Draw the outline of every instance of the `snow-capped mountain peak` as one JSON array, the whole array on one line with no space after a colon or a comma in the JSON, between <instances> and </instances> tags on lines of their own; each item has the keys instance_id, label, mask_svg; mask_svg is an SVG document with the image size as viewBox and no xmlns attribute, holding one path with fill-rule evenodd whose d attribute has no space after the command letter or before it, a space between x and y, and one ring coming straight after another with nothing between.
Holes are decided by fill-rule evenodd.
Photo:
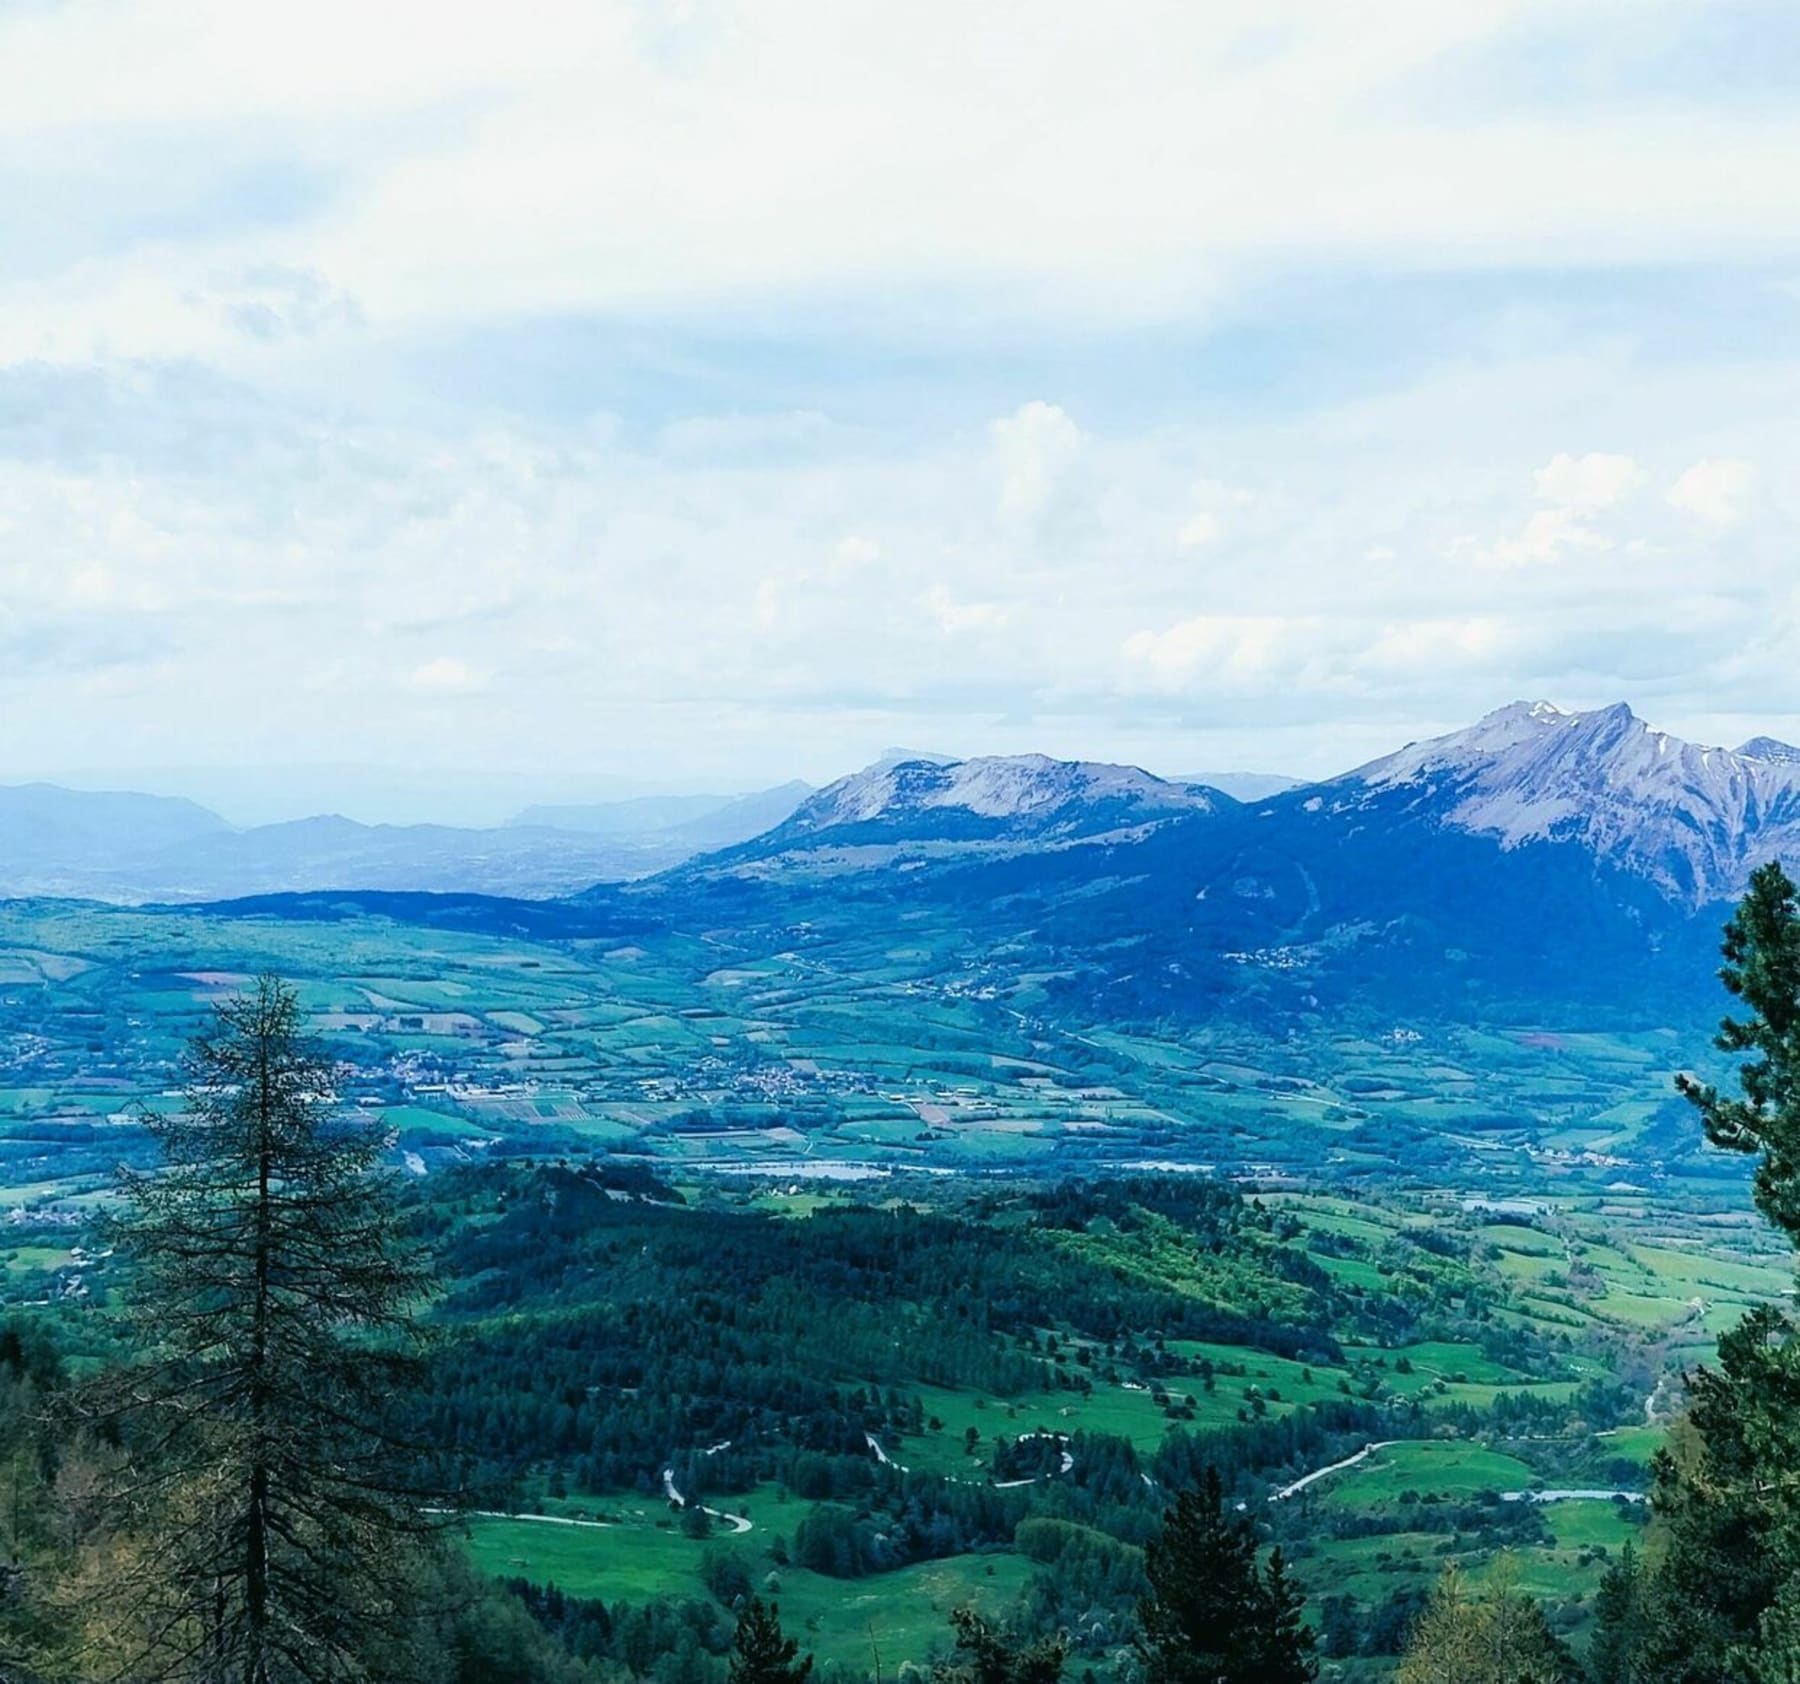
<instances>
[{"instance_id":1,"label":"snow-capped mountain peak","mask_svg":"<svg viewBox=\"0 0 1800 1684\"><path fill-rule=\"evenodd\" d=\"M1773 765L1800 765L1800 748L1769 736L1757 736L1740 745L1734 752L1740 757Z\"/></svg>"},{"instance_id":2,"label":"snow-capped mountain peak","mask_svg":"<svg viewBox=\"0 0 1800 1684\"><path fill-rule=\"evenodd\" d=\"M1038 820L1071 808L1115 805L1141 811L1144 816L1213 809L1221 799L1212 791L1167 782L1137 768L1090 762L1064 762L1039 754L974 758L955 762L912 761L876 765L827 786L800 807L791 822L795 828L812 830L891 819L936 810L959 809L976 818L990 820Z\"/></svg>"},{"instance_id":3,"label":"snow-capped mountain peak","mask_svg":"<svg viewBox=\"0 0 1800 1684\"><path fill-rule=\"evenodd\" d=\"M1581 841L1601 857L1645 874L1679 897L1702 902L1735 893L1755 865L1770 857L1800 855L1800 752L1763 738L1736 752L1694 744L1649 727L1624 704L1572 713L1546 703L1520 702L1491 714L1467 729L1411 746L1350 773L1334 785L1338 807L1381 797L1432 811L1449 827L1497 836L1508 848L1540 841Z\"/></svg>"},{"instance_id":4,"label":"snow-capped mountain peak","mask_svg":"<svg viewBox=\"0 0 1800 1684\"><path fill-rule=\"evenodd\" d=\"M790 869L827 874L890 867L911 873L929 866L1130 840L1175 820L1236 809L1238 803L1215 789L1169 782L1135 767L1055 760L1039 753L941 762L935 760L881 761L818 790L783 823L762 836L701 863L694 871L760 876Z\"/></svg>"}]
</instances>

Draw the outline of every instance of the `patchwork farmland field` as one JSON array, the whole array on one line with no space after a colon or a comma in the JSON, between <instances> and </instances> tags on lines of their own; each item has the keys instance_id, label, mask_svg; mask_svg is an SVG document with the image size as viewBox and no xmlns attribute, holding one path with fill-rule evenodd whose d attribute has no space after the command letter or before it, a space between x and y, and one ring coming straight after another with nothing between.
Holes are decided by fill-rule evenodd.
<instances>
[{"instance_id":1,"label":"patchwork farmland field","mask_svg":"<svg viewBox=\"0 0 1800 1684\"><path fill-rule=\"evenodd\" d=\"M429 928L360 912L308 919L15 903L0 910L0 1098L0 1140L13 1193L106 1153L142 1109L174 1104L181 1047L220 997L268 968L296 981L314 1028L339 1060L345 1099L384 1117L425 1163L487 1149L630 1151L713 1169L767 1171L804 1179L952 1169L1079 1171L1098 1165L1225 1163L1270 1185L1289 1175L1356 1186L1402 1180L1537 1208L1577 1198L1741 1213L1739 1166L1700 1157L1668 1085L1685 1050L1671 1031L1591 1034L1395 1023L1369 1033L1268 1031L1244 1020L1099 1028L1064 1016L1041 982L1000 973L946 929L903 954L873 953L797 930L751 938L538 939ZM1542 1248L1511 1253L1519 1276L1558 1274L1558 1257ZM1613 1273L1618 1315L1632 1314L1628 1278ZM1619 1265L1653 1285L1654 1267Z\"/></svg>"}]
</instances>

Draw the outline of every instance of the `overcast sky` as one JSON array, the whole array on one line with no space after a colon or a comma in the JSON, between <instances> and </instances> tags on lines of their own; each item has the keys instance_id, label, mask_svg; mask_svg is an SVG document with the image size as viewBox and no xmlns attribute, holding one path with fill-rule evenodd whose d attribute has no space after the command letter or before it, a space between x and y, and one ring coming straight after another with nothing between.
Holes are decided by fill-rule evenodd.
<instances>
[{"instance_id":1,"label":"overcast sky","mask_svg":"<svg viewBox=\"0 0 1800 1684\"><path fill-rule=\"evenodd\" d=\"M0 778L99 770L148 779L354 764L581 782L602 775L725 787L843 772L889 746L1130 759L1167 773L1250 767L1320 775L1523 696L1584 705L1624 698L1657 724L1708 740L1800 732L1800 94L1800 7L1719 0L996 3L926 0L483 0L0 0Z\"/></svg>"}]
</instances>

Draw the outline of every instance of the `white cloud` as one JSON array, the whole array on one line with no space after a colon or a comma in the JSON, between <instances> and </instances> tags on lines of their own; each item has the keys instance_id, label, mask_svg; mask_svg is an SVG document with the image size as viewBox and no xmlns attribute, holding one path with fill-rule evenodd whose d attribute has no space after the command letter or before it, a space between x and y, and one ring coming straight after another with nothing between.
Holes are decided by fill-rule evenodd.
<instances>
[{"instance_id":1,"label":"white cloud","mask_svg":"<svg viewBox=\"0 0 1800 1684\"><path fill-rule=\"evenodd\" d=\"M1257 501L1255 494L1243 487L1208 478L1197 482L1192 491L1193 510L1177 531L1177 546L1185 551L1217 544L1225 533L1226 523L1222 517L1225 511L1241 512L1252 507Z\"/></svg>"},{"instance_id":2,"label":"white cloud","mask_svg":"<svg viewBox=\"0 0 1800 1684\"><path fill-rule=\"evenodd\" d=\"M1011 415L991 423L990 432L999 479L998 508L1003 519L1021 522L1034 520L1045 512L1066 472L1082 450L1082 435L1078 426L1060 406L1039 399L1023 404Z\"/></svg>"},{"instance_id":3,"label":"white cloud","mask_svg":"<svg viewBox=\"0 0 1800 1684\"><path fill-rule=\"evenodd\" d=\"M1210 511L1200 511L1187 519L1178 531L1177 542L1180 548L1187 550L1202 548L1215 543L1219 538L1221 529L1218 517Z\"/></svg>"},{"instance_id":4,"label":"white cloud","mask_svg":"<svg viewBox=\"0 0 1800 1684\"><path fill-rule=\"evenodd\" d=\"M1261 394L1152 405L1114 379L1063 386L1059 339L1029 390L1056 394L989 425L992 375L876 397L850 372L783 365L766 413L846 416L763 449L753 430L691 449L649 417L507 413L500 395L484 413L337 391L315 403L278 382L172 367L0 370L0 713L18 774L92 756L94 742L146 766L354 755L391 764L597 767L718 780L833 775L895 741L1124 756L1176 771L1208 763L1185 750L1191 725L1244 734L1238 762L1327 773L1357 753L1454 723L1519 692L1584 704L1624 697L1660 711L1767 707L1793 643L1792 514L1777 497L1743 496L1728 552L1709 558L1706 601L1695 601L1690 514L1659 496L1541 503L1532 473L1567 438L1628 439L1645 462L1696 463L1726 427L1772 485L1793 478L1792 365L1665 367L1606 350L1486 353L1344 399L1275 407ZM1201 513L1218 523L1203 552L1170 541Z\"/></svg>"},{"instance_id":5,"label":"white cloud","mask_svg":"<svg viewBox=\"0 0 1800 1684\"><path fill-rule=\"evenodd\" d=\"M0 14L0 59L32 70L10 80L0 126L9 155L58 160L58 199L75 225L125 166L181 148L174 167L145 169L145 215L93 249L0 275L6 354L260 354L242 331L328 328L315 299L220 311L218 277L283 272L317 278L317 299L355 299L354 315L380 332L412 333L532 315L804 308L807 300L952 298L975 332L1037 320L1185 322L1239 276L1345 259L1371 270L1679 262L1726 249L1760 257L1800 250L1799 113L1718 99L1457 103L1451 112L1427 97L1439 65L1478 56L1542 17L1540 0L1396 0L1373 11L1330 0L1283 0L1264 8L1151 0L1129 31L1083 0L1002 0L976 26L954 0L891 6L767 0L647 8L633 0L386 0L379 8L322 0L297 13L236 0L13 7ZM237 214L246 164L276 178L268 220ZM1573 7L1583 40L1607 40L1613 7ZM313 191L284 196L282 171L312 179ZM218 200L217 226L193 211Z\"/></svg>"},{"instance_id":6,"label":"white cloud","mask_svg":"<svg viewBox=\"0 0 1800 1684\"><path fill-rule=\"evenodd\" d=\"M1395 617L1386 621L1359 614L1328 616L1308 613L1264 616L1200 615L1165 628L1132 634L1122 646L1127 684L1163 694L1225 698L1298 690L1342 703L1456 676L1492 672L1503 661L1530 652L1511 623L1497 615Z\"/></svg>"},{"instance_id":7,"label":"white cloud","mask_svg":"<svg viewBox=\"0 0 1800 1684\"><path fill-rule=\"evenodd\" d=\"M1591 511L1609 508L1625 499L1644 479L1643 471L1633 458L1621 454L1590 453L1577 457L1561 452L1534 475L1539 500L1573 509Z\"/></svg>"},{"instance_id":8,"label":"white cloud","mask_svg":"<svg viewBox=\"0 0 1800 1684\"><path fill-rule=\"evenodd\" d=\"M451 694L468 692L481 687L481 679L463 660L447 656L440 656L416 666L408 675L407 684L414 690L431 694Z\"/></svg>"},{"instance_id":9,"label":"white cloud","mask_svg":"<svg viewBox=\"0 0 1800 1684\"><path fill-rule=\"evenodd\" d=\"M1179 691L1198 681L1221 689L1270 679L1280 665L1288 664L1318 626L1317 620L1269 615L1248 616L1203 614L1186 619L1158 632L1141 629L1122 644L1128 682L1143 682L1153 689Z\"/></svg>"},{"instance_id":10,"label":"white cloud","mask_svg":"<svg viewBox=\"0 0 1800 1684\"><path fill-rule=\"evenodd\" d=\"M935 584L924 593L921 601L928 614L946 634L954 635L970 631L995 629L1004 625L1010 615L1005 605L995 602L958 600L943 584Z\"/></svg>"},{"instance_id":11,"label":"white cloud","mask_svg":"<svg viewBox=\"0 0 1800 1684\"><path fill-rule=\"evenodd\" d=\"M1586 524L1576 510L1568 508L1551 508L1534 511L1515 536L1499 540L1478 557L1485 564L1502 569L1551 566L1564 561L1570 552L1604 551L1612 547L1609 539Z\"/></svg>"},{"instance_id":12,"label":"white cloud","mask_svg":"<svg viewBox=\"0 0 1800 1684\"><path fill-rule=\"evenodd\" d=\"M1723 528L1737 524L1744 514L1744 506L1756 478L1750 464L1741 460L1707 458L1697 462L1678 477L1668 492L1668 500L1671 505L1711 525Z\"/></svg>"},{"instance_id":13,"label":"white cloud","mask_svg":"<svg viewBox=\"0 0 1800 1684\"><path fill-rule=\"evenodd\" d=\"M1377 629L1358 663L1365 675L1436 675L1450 668L1491 667L1495 657L1507 649L1511 640L1508 624L1496 615L1400 621Z\"/></svg>"},{"instance_id":14,"label":"white cloud","mask_svg":"<svg viewBox=\"0 0 1800 1684\"><path fill-rule=\"evenodd\" d=\"M882 551L878 542L862 534L848 534L835 546L834 561L839 568L853 571L871 566L881 559Z\"/></svg>"},{"instance_id":15,"label":"white cloud","mask_svg":"<svg viewBox=\"0 0 1800 1684\"><path fill-rule=\"evenodd\" d=\"M1535 496L1544 506L1530 512L1516 532L1486 545L1470 534L1459 534L1444 547L1446 558L1488 569L1512 570L1566 567L1583 556L1590 559L1620 547L1614 532L1596 523L1611 511L1612 520L1647 476L1634 458L1622 454L1590 453L1580 456L1560 452L1533 474ZM1626 552L1637 553L1645 547L1640 537L1625 541Z\"/></svg>"}]
</instances>

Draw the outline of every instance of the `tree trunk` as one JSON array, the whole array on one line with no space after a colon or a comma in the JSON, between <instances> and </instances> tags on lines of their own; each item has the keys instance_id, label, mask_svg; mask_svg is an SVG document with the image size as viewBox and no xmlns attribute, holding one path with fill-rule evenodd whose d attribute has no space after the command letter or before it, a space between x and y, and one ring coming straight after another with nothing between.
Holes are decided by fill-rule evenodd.
<instances>
[{"instance_id":1,"label":"tree trunk","mask_svg":"<svg viewBox=\"0 0 1800 1684\"><path fill-rule=\"evenodd\" d=\"M249 1641L245 1658L244 1684L268 1684L269 1540L268 1511L270 1491L267 1428L269 1409L268 1358L272 1237L271 1170L274 1102L266 1031L260 1047L258 1108L259 1148L254 1261L255 1277L250 1389L250 1446L249 1499L246 1533L246 1611Z\"/></svg>"}]
</instances>

